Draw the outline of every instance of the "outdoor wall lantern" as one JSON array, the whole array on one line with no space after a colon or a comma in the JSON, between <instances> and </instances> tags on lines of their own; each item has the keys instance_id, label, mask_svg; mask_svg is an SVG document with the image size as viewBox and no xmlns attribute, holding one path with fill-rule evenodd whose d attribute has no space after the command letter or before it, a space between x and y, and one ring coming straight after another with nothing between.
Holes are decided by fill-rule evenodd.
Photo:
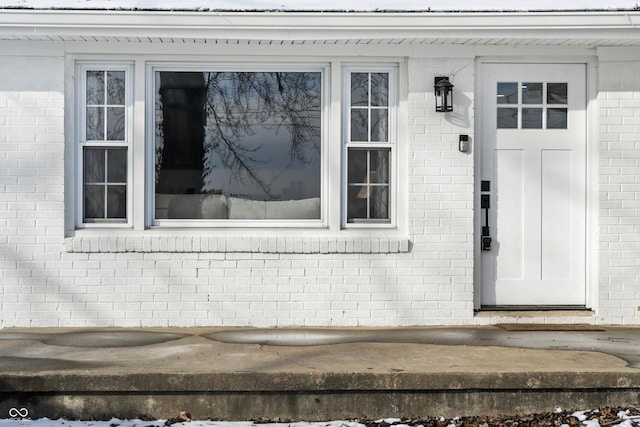
<instances>
[{"instance_id":1,"label":"outdoor wall lantern","mask_svg":"<svg viewBox=\"0 0 640 427\"><path fill-rule=\"evenodd\" d=\"M435 77L434 81L434 85L436 106L436 112L449 112L453 111L453 84L451 84L448 77Z\"/></svg>"}]
</instances>

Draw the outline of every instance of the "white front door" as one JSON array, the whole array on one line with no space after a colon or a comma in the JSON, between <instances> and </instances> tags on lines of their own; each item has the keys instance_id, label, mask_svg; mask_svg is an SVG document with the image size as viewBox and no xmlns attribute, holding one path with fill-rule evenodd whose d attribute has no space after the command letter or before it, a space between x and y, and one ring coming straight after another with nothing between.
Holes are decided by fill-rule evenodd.
<instances>
[{"instance_id":1,"label":"white front door","mask_svg":"<svg viewBox=\"0 0 640 427\"><path fill-rule=\"evenodd\" d=\"M585 266L586 164L586 64L516 64L490 63L482 66L481 107L481 138L478 144L481 156L480 187L480 233L491 239L489 246L481 247L481 306L584 306L586 302Z\"/></svg>"}]
</instances>

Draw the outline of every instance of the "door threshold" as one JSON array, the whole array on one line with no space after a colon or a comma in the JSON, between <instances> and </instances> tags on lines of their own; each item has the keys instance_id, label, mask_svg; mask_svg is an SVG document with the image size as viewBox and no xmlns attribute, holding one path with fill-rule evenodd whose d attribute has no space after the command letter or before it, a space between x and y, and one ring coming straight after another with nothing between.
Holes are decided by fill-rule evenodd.
<instances>
[{"instance_id":1,"label":"door threshold","mask_svg":"<svg viewBox=\"0 0 640 427\"><path fill-rule=\"evenodd\" d=\"M557 310L564 311L579 311L590 310L583 305L484 305L480 307L480 311L553 311Z\"/></svg>"},{"instance_id":2,"label":"door threshold","mask_svg":"<svg viewBox=\"0 0 640 427\"><path fill-rule=\"evenodd\" d=\"M483 306L474 314L478 317L530 317L590 317L594 315L594 311L584 306L572 305L557 306L557 305L552 306Z\"/></svg>"}]
</instances>

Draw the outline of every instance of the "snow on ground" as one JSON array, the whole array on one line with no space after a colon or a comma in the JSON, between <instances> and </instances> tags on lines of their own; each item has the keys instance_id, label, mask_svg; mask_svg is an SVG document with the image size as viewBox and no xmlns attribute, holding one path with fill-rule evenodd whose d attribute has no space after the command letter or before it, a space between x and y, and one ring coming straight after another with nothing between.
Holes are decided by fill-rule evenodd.
<instances>
[{"instance_id":1,"label":"snow on ground","mask_svg":"<svg viewBox=\"0 0 640 427\"><path fill-rule=\"evenodd\" d=\"M94 9L161 9L165 10L178 9L247 10L357 10L362 11L385 10L539 10L630 9L638 8L638 0L561 0L495 0L331 0L0 0L0 7L11 7L45 9L51 8Z\"/></svg>"},{"instance_id":2,"label":"snow on ground","mask_svg":"<svg viewBox=\"0 0 640 427\"><path fill-rule=\"evenodd\" d=\"M160 427L165 425L165 420L147 421L139 420L126 420L114 419L106 421L82 421L52 420L45 418L37 420L14 420L8 419L0 420L0 427L117 427ZM357 422L338 421L317 423L308 423L304 422L292 423L255 424L252 422L231 422L209 421L195 421L171 424L174 427L283 427L365 427Z\"/></svg>"},{"instance_id":3,"label":"snow on ground","mask_svg":"<svg viewBox=\"0 0 640 427\"><path fill-rule=\"evenodd\" d=\"M113 419L106 421L84 421L52 420L45 418L34 420L28 419L0 419L0 427L161 427L167 425L165 420L157 420L153 421L136 419L130 420ZM307 422L279 423L261 423L257 424L251 421L239 422L205 421L194 421L189 422L169 423L175 427L368 427L364 424L353 421ZM617 413L618 420L613 422L606 420L602 426L598 419L593 419L593 415L600 411L580 411L570 415L580 421L580 426L587 427L640 427L640 416L634 415L628 415L629 411L621 411ZM393 427L411 427L395 417L376 421L375 424ZM449 421L449 427L456 427L456 417ZM567 424L563 424L559 427L571 427ZM440 421L445 421L445 418L440 418ZM556 411L562 411L559 407Z\"/></svg>"}]
</instances>

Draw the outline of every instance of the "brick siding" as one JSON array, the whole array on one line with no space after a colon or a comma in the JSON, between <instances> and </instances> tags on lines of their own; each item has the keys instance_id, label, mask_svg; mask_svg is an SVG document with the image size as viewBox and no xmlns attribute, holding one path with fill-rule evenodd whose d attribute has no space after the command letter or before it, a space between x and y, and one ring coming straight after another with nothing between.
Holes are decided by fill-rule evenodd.
<instances>
[{"instance_id":1,"label":"brick siding","mask_svg":"<svg viewBox=\"0 0 640 427\"><path fill-rule=\"evenodd\" d=\"M304 234L295 237L210 234L163 235L112 231L104 235L88 233L65 237L65 214L74 209L64 204L73 188L65 188L65 174L74 174L72 161L65 161L65 145L74 139L65 136L65 59L61 57L7 55L0 57L0 327L93 326L391 326L492 323L500 318L474 317L474 155L457 151L458 134L474 134L474 59L411 58L408 63L408 91L404 106L406 130L399 168L406 181L406 202L399 208L407 223L407 236L380 233L371 236ZM599 212L599 269L594 303L599 323L638 324L640 261L640 147L637 139L640 122L640 63L601 63L599 82ZM456 88L456 112L447 115L434 113L433 75L451 75Z\"/></svg>"}]
</instances>

